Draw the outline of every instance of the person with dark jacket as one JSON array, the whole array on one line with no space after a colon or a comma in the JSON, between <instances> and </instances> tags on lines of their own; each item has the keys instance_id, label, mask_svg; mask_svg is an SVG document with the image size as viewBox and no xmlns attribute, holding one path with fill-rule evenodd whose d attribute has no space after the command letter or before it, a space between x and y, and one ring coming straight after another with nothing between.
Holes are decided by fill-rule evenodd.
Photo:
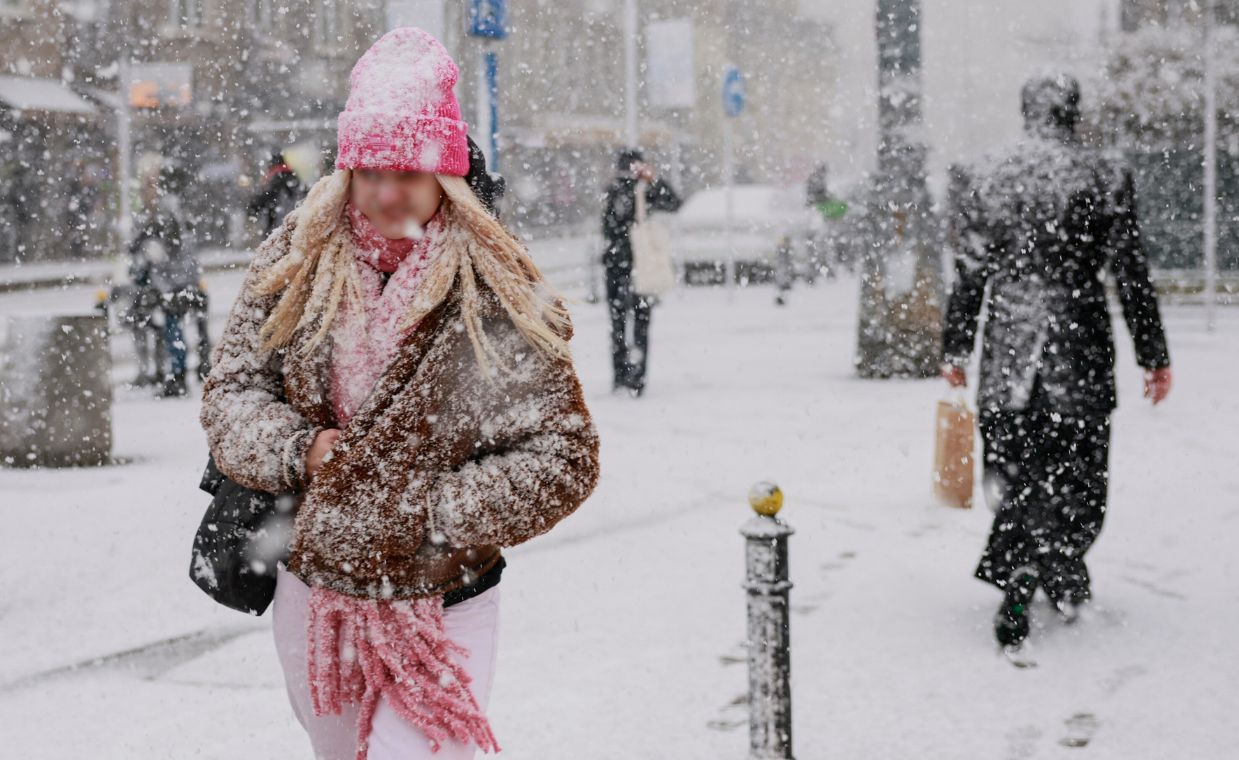
<instances>
[{"instance_id":1,"label":"person with dark jacket","mask_svg":"<svg viewBox=\"0 0 1239 760\"><path fill-rule=\"evenodd\" d=\"M636 219L636 194L638 187L644 187L647 209L671 212L678 210L682 203L680 196L664 181L656 177L653 168L643 160L642 153L634 148L619 151L615 175L605 194L602 229L604 244L603 262L605 270L607 299L612 327L613 390L625 389L637 396L643 394L648 355L649 327L653 297L634 292L632 282L633 254L631 242L631 228ZM628 338L630 323L632 339Z\"/></svg>"},{"instance_id":2,"label":"person with dark jacket","mask_svg":"<svg viewBox=\"0 0 1239 760\"><path fill-rule=\"evenodd\" d=\"M493 216L500 218L499 208L506 190L506 180L502 175L490 171L486 165L486 158L480 146L470 137L466 135L466 139L469 152L469 171L465 177L466 181L486 210Z\"/></svg>"},{"instance_id":3,"label":"person with dark jacket","mask_svg":"<svg viewBox=\"0 0 1239 760\"><path fill-rule=\"evenodd\" d=\"M282 152L277 151L272 153L266 173L257 191L248 204L248 211L251 217L257 219L262 228L264 237L270 234L305 195L305 189L295 172L286 162Z\"/></svg>"},{"instance_id":4,"label":"person with dark jacket","mask_svg":"<svg viewBox=\"0 0 1239 760\"><path fill-rule=\"evenodd\" d=\"M187 344L182 325L185 316L201 302L204 296L200 287L201 268L192 247L185 243L174 203L162 193L159 177L147 179L143 189L144 208L136 227L136 233L130 243L130 278L137 293L157 304L163 316L162 351L157 366L166 367L157 394L163 397L179 397L187 394ZM208 338L202 333L198 341L205 342Z\"/></svg>"},{"instance_id":5,"label":"person with dark jacket","mask_svg":"<svg viewBox=\"0 0 1239 760\"><path fill-rule=\"evenodd\" d=\"M1029 82L1022 91L1026 133L1019 142L978 166L954 169L950 195L952 235L957 244L956 282L949 302L944 335L944 376L952 386L963 387L982 306L986 308L977 397L987 496L996 500L996 516L976 576L1005 592L995 623L996 639L1005 647L1019 647L1029 633L1028 605L1039 586L1069 621L1092 594L1084 556L1100 532L1106 508L1111 411L1116 407L1113 337L1102 274L1107 267L1113 273L1123 315L1134 341L1137 361L1145 370L1145 393L1156 405L1170 392L1171 374L1167 344L1141 241L1132 176L1077 140L1080 91L1074 79L1059 77Z\"/></svg>"}]
</instances>

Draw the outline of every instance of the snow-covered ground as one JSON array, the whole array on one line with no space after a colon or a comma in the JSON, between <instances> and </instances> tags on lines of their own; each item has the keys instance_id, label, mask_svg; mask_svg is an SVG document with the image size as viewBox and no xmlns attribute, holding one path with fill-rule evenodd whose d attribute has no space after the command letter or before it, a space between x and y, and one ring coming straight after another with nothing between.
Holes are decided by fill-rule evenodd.
<instances>
[{"instance_id":1,"label":"snow-covered ground","mask_svg":"<svg viewBox=\"0 0 1239 760\"><path fill-rule=\"evenodd\" d=\"M776 479L788 494L783 516L797 529L791 541L794 732L797 758L1180 758L1224 760L1239 746L1239 660L1232 648L1239 615L1234 533L1239 529L1239 310L1224 309L1217 333L1207 334L1199 308L1175 305L1166 311L1178 387L1157 410L1143 402L1129 345L1120 345L1120 408L1114 419L1112 512L1091 560L1098 600L1085 621L1065 628L1038 602L1034 669L1015 669L997 654L989 626L997 594L970 577L991 517L986 507L957 512L931 503L929 484L934 403L944 391L939 382L864 382L851 374L856 283L840 281L794 292L789 307L776 309L768 289L679 291L654 313L650 389L641 401L611 396L605 312L599 305L576 305L578 364L603 437L603 479L595 497L553 533L508 553L498 674L490 712L506 757L518 760L745 757L743 543L736 529L749 515L745 493L757 479ZM255 620L216 606L186 578L191 537L208 498L195 488L207 454L194 399L156 402L140 392L120 390L115 409L116 454L132 462L104 469L43 472L0 471L0 758L310 758L309 746L285 698L266 616ZM0 309L79 308L91 288L0 298ZM210 276L218 327L240 280L229 272Z\"/></svg>"}]
</instances>

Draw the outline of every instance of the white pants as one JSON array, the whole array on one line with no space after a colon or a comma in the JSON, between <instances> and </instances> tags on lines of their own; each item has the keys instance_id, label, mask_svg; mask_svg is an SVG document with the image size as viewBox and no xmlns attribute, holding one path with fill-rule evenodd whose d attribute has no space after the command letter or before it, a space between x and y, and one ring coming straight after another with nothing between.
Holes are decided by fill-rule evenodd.
<instances>
[{"instance_id":1,"label":"white pants","mask_svg":"<svg viewBox=\"0 0 1239 760\"><path fill-rule=\"evenodd\" d=\"M307 607L310 588L280 564L273 607L273 629L276 648L283 669L288 694L294 713L308 734L317 760L354 760L357 749L357 705L347 705L340 715L315 716L308 684L307 655ZM499 590L496 586L470 599L447 608L444 614L445 629L450 639L468 650L470 654L461 663L472 679L471 690L484 713L491 690L497 650ZM434 754L423 732L400 717L382 697L373 718L369 744L368 760L473 760L476 746L447 741Z\"/></svg>"}]
</instances>

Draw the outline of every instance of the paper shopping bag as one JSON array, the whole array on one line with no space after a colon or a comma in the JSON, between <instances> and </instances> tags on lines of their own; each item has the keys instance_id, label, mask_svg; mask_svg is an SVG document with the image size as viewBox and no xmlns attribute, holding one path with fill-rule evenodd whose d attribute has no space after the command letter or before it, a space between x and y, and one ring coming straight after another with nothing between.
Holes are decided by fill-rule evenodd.
<instances>
[{"instance_id":1,"label":"paper shopping bag","mask_svg":"<svg viewBox=\"0 0 1239 760\"><path fill-rule=\"evenodd\" d=\"M945 505L964 509L971 508L974 488L974 467L975 415L962 400L954 401L942 400L937 404L935 447L935 459L933 481L935 495Z\"/></svg>"}]
</instances>

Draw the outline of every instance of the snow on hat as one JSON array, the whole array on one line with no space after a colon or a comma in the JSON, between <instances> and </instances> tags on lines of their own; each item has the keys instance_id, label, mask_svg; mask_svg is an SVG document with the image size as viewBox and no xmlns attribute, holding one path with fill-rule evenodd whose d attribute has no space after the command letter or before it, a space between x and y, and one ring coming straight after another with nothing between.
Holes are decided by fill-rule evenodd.
<instances>
[{"instance_id":1,"label":"snow on hat","mask_svg":"<svg viewBox=\"0 0 1239 760\"><path fill-rule=\"evenodd\" d=\"M466 128L453 89L459 75L458 67L441 44L432 35L418 28L406 27L388 32L360 57L350 74L350 93L343 112L338 116L338 143L337 168L420 171L465 177L469 168Z\"/></svg>"}]
</instances>

